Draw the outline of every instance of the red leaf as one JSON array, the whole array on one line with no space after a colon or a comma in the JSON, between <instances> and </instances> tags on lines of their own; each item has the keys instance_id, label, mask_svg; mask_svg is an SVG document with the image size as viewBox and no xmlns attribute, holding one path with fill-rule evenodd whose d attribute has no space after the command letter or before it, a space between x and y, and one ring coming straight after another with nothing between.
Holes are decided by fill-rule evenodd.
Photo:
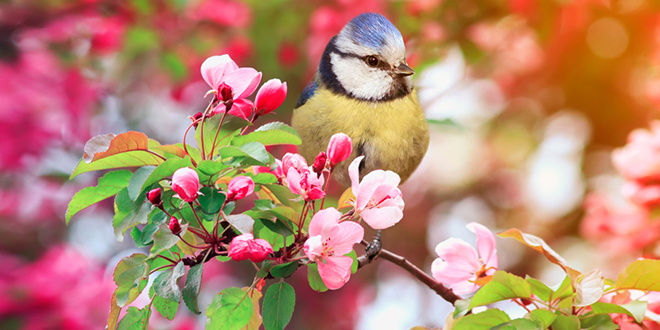
<instances>
[{"instance_id":1,"label":"red leaf","mask_svg":"<svg viewBox=\"0 0 660 330\"><path fill-rule=\"evenodd\" d=\"M143 133L132 131L131 131L117 135L109 134L96 136L90 139L85 145L84 150L85 152L83 158L86 163L88 163L121 153L131 151L142 150L147 151L149 141L147 136Z\"/></svg>"}]
</instances>

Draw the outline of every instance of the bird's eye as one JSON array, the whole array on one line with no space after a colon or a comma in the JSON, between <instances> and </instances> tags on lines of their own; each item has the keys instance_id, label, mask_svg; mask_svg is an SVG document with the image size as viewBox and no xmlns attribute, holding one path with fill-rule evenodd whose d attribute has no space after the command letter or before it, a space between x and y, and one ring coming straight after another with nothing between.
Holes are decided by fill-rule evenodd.
<instances>
[{"instance_id":1,"label":"bird's eye","mask_svg":"<svg viewBox=\"0 0 660 330\"><path fill-rule=\"evenodd\" d=\"M376 67L379 63L379 61L377 57L373 56L367 56L366 58L366 62L369 66L374 67Z\"/></svg>"}]
</instances>

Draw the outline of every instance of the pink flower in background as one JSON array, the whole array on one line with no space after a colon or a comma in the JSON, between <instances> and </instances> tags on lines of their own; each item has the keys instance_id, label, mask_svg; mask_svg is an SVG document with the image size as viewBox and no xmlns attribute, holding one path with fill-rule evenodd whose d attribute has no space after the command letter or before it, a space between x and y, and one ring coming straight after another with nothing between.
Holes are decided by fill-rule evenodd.
<instances>
[{"instance_id":1,"label":"pink flower in background","mask_svg":"<svg viewBox=\"0 0 660 330\"><path fill-rule=\"evenodd\" d=\"M199 184L199 177L196 171L193 169L187 167L178 169L173 175L172 180L172 189L177 193L179 198L180 198L186 202L191 202L195 200L198 196Z\"/></svg>"},{"instance_id":2,"label":"pink flower in background","mask_svg":"<svg viewBox=\"0 0 660 330\"><path fill-rule=\"evenodd\" d=\"M627 198L632 202L643 207L650 208L660 205L660 185L645 185L640 183L636 181L628 181L622 186L621 191L623 196Z\"/></svg>"},{"instance_id":3,"label":"pink flower in background","mask_svg":"<svg viewBox=\"0 0 660 330\"><path fill-rule=\"evenodd\" d=\"M273 252L272 246L264 239L254 239L253 234L247 233L234 238L230 244L230 248L228 256L233 260L237 261L241 261L249 259L254 262L263 262L267 256Z\"/></svg>"},{"instance_id":4,"label":"pink flower in background","mask_svg":"<svg viewBox=\"0 0 660 330\"><path fill-rule=\"evenodd\" d=\"M256 95L255 104L257 115L264 115L269 113L278 108L285 100L287 93L287 86L286 82L282 83L279 79L271 79L262 85Z\"/></svg>"},{"instance_id":5,"label":"pink flower in background","mask_svg":"<svg viewBox=\"0 0 660 330\"><path fill-rule=\"evenodd\" d=\"M233 201L242 199L249 195L253 193L255 184L252 178L245 176L239 176L232 179L228 185L227 192L227 201Z\"/></svg>"},{"instance_id":6,"label":"pink flower in background","mask_svg":"<svg viewBox=\"0 0 660 330\"><path fill-rule=\"evenodd\" d=\"M310 201L320 199L326 196L323 190L324 176L315 174L309 167L305 167L300 171L293 167L290 167L287 176L287 184L289 188L294 194L301 195L305 201Z\"/></svg>"},{"instance_id":7,"label":"pink flower in background","mask_svg":"<svg viewBox=\"0 0 660 330\"><path fill-rule=\"evenodd\" d=\"M247 27L250 23L252 14L249 6L240 1L232 0L205 0L197 3L199 3L199 5L189 11L189 18L194 21L201 20L209 20L221 26L225 26L241 28Z\"/></svg>"},{"instance_id":8,"label":"pink flower in background","mask_svg":"<svg viewBox=\"0 0 660 330\"><path fill-rule=\"evenodd\" d=\"M486 226L473 222L467 225L468 229L476 234L477 238L477 250L461 239L455 238L450 238L440 243L436 246L435 251L439 257L432 262L432 275L439 282L450 287L457 294L467 294L473 292L486 283L484 280L495 272L498 266L498 260L495 245L495 238L492 232Z\"/></svg>"},{"instance_id":9,"label":"pink flower in background","mask_svg":"<svg viewBox=\"0 0 660 330\"><path fill-rule=\"evenodd\" d=\"M232 88L234 102L239 99L243 99L251 95L256 89L261 79L261 72L258 72L253 68L248 67L240 68L227 54L219 56L212 56L205 60L201 67L201 74L206 83L218 94L223 83Z\"/></svg>"},{"instance_id":10,"label":"pink flower in background","mask_svg":"<svg viewBox=\"0 0 660 330\"><path fill-rule=\"evenodd\" d=\"M391 171L375 170L365 175L361 182L359 180L359 165L365 156L359 156L349 166L349 173L352 191L356 199L353 203L356 214L360 216L374 229L383 229L388 228L399 222L403 216L404 202L401 196L401 192L398 188L400 181L400 177L395 173Z\"/></svg>"},{"instance_id":11,"label":"pink flower in background","mask_svg":"<svg viewBox=\"0 0 660 330\"><path fill-rule=\"evenodd\" d=\"M284 174L287 174L290 168L294 168L300 172L303 168L307 168L308 166L304 157L296 153L286 153L282 159L282 169Z\"/></svg>"},{"instance_id":12,"label":"pink flower in background","mask_svg":"<svg viewBox=\"0 0 660 330\"><path fill-rule=\"evenodd\" d=\"M361 242L364 236L364 230L361 226L354 222L346 221L339 223L341 213L334 208L327 208L315 214L309 226L309 237L304 244L304 249L305 253L310 260L317 262L319 274L324 283L328 289L335 290L341 288L350 278L351 272L352 258L344 255L351 252L354 244Z\"/></svg>"},{"instance_id":13,"label":"pink flower in background","mask_svg":"<svg viewBox=\"0 0 660 330\"><path fill-rule=\"evenodd\" d=\"M339 163L349 158L352 152L352 142L349 136L343 133L337 133L332 136L329 142L327 149L327 155L330 160L331 166L337 165Z\"/></svg>"},{"instance_id":14,"label":"pink flower in background","mask_svg":"<svg viewBox=\"0 0 660 330\"><path fill-rule=\"evenodd\" d=\"M642 129L638 129L631 132L628 138L628 144L621 148L617 149L612 152L612 161L617 170L628 180L635 180L646 181L660 179L660 121L655 121L650 124L651 130Z\"/></svg>"}]
</instances>

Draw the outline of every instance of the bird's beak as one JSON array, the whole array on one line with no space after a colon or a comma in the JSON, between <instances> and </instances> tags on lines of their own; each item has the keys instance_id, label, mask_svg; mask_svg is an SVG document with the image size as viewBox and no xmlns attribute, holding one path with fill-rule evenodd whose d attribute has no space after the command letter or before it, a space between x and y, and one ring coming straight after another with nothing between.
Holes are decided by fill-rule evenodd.
<instances>
[{"instance_id":1,"label":"bird's beak","mask_svg":"<svg viewBox=\"0 0 660 330\"><path fill-rule=\"evenodd\" d=\"M416 72L405 63L401 63L394 71L395 74L402 76L409 76L415 73Z\"/></svg>"}]
</instances>

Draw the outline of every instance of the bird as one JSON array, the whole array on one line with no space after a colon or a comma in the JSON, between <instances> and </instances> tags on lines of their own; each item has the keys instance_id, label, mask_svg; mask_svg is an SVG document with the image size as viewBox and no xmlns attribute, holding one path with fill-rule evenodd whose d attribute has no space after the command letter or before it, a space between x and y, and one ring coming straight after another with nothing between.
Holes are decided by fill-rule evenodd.
<instances>
[{"instance_id":1,"label":"bird","mask_svg":"<svg viewBox=\"0 0 660 330\"><path fill-rule=\"evenodd\" d=\"M297 151L308 160L314 159L316 155L325 150L332 135L336 133L345 133L352 139L353 151L348 160L340 164L334 169L332 177L345 187L350 185L347 168L351 161L359 156L365 156L360 166L360 178L375 169L390 170L399 175L402 183L407 180L420 163L428 148L429 132L424 113L417 98L411 76L415 71L407 64L405 45L401 33L386 17L375 13L363 13L346 24L339 33L330 39L323 53L313 78L301 94L293 111L292 126L300 135L302 142Z\"/></svg>"}]
</instances>

